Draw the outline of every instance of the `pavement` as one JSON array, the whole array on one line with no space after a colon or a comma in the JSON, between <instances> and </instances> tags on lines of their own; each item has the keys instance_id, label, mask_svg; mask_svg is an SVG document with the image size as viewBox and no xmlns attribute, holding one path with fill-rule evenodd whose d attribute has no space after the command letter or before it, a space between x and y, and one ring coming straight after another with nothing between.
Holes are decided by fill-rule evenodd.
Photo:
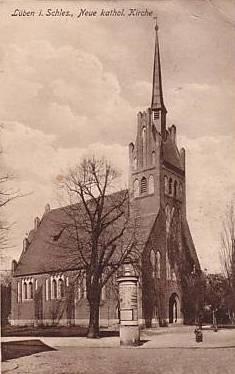
<instances>
[{"instance_id":1,"label":"pavement","mask_svg":"<svg viewBox=\"0 0 235 374\"><path fill-rule=\"evenodd\" d=\"M212 330L203 330L203 343L198 343L195 341L194 326L182 326L178 327L151 329L146 329L141 331L141 344L134 349L151 348L201 348L199 347L208 348L235 348L235 330L226 329L215 332ZM1 341L4 342L30 341L39 340L52 348L63 347L95 348L116 348L120 346L120 341L118 336L105 337L98 339L90 339L82 337L31 337L2 337Z\"/></svg>"},{"instance_id":2,"label":"pavement","mask_svg":"<svg viewBox=\"0 0 235 374\"><path fill-rule=\"evenodd\" d=\"M141 345L137 347L120 347L119 337L114 336L97 339L91 339L80 337L3 337L2 341L7 349L8 359L2 363L2 373L15 373L24 374L29 373L62 374L125 374L129 373L156 374L162 373L167 374L186 374L190 373L201 374L211 373L235 374L235 330L226 329L217 331L203 330L203 342L195 343L194 327L180 326L168 328L148 329L141 331Z\"/></svg>"}]
</instances>

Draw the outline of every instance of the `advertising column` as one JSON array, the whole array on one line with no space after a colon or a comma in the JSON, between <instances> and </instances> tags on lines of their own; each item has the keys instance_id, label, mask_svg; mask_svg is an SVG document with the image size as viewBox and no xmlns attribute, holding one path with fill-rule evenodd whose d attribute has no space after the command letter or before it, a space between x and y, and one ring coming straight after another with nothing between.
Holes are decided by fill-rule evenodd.
<instances>
[{"instance_id":1,"label":"advertising column","mask_svg":"<svg viewBox=\"0 0 235 374\"><path fill-rule=\"evenodd\" d=\"M119 286L120 308L120 345L139 345L140 337L140 333L138 321L138 308L137 287L138 277L134 276L126 275L118 279Z\"/></svg>"}]
</instances>

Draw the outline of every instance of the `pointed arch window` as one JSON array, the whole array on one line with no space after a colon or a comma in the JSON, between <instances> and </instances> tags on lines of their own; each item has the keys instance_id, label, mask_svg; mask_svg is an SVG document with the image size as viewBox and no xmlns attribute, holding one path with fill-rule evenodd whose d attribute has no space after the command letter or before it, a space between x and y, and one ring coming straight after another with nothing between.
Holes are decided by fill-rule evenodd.
<instances>
[{"instance_id":1,"label":"pointed arch window","mask_svg":"<svg viewBox=\"0 0 235 374\"><path fill-rule=\"evenodd\" d=\"M169 190L168 191L169 195L172 195L172 178L169 178Z\"/></svg>"},{"instance_id":2,"label":"pointed arch window","mask_svg":"<svg viewBox=\"0 0 235 374\"><path fill-rule=\"evenodd\" d=\"M147 181L146 177L142 177L141 181L141 185L140 190L141 194L146 193L147 193Z\"/></svg>"},{"instance_id":3,"label":"pointed arch window","mask_svg":"<svg viewBox=\"0 0 235 374\"><path fill-rule=\"evenodd\" d=\"M174 197L177 197L177 192L178 184L176 180L174 182L174 192L173 193Z\"/></svg>"},{"instance_id":4,"label":"pointed arch window","mask_svg":"<svg viewBox=\"0 0 235 374\"><path fill-rule=\"evenodd\" d=\"M167 233L169 231L170 221L170 210L171 212L169 205L166 205L165 209L166 223L166 229Z\"/></svg>"},{"instance_id":5,"label":"pointed arch window","mask_svg":"<svg viewBox=\"0 0 235 374\"><path fill-rule=\"evenodd\" d=\"M49 279L46 279L45 286L45 296L47 302L49 299ZM52 297L53 299L53 296Z\"/></svg>"},{"instance_id":6,"label":"pointed arch window","mask_svg":"<svg viewBox=\"0 0 235 374\"><path fill-rule=\"evenodd\" d=\"M171 270L171 279L174 281L178 280L176 278L176 274L174 270Z\"/></svg>"},{"instance_id":7,"label":"pointed arch window","mask_svg":"<svg viewBox=\"0 0 235 374\"><path fill-rule=\"evenodd\" d=\"M151 164L154 165L155 165L156 161L156 152L154 151L152 151L151 160Z\"/></svg>"},{"instance_id":8,"label":"pointed arch window","mask_svg":"<svg viewBox=\"0 0 235 374\"><path fill-rule=\"evenodd\" d=\"M81 288L80 284L77 288L77 299L80 300L82 295Z\"/></svg>"},{"instance_id":9,"label":"pointed arch window","mask_svg":"<svg viewBox=\"0 0 235 374\"><path fill-rule=\"evenodd\" d=\"M143 127L142 132L142 154L143 166L145 166L146 162L145 151L146 153L146 127Z\"/></svg>"},{"instance_id":10,"label":"pointed arch window","mask_svg":"<svg viewBox=\"0 0 235 374\"><path fill-rule=\"evenodd\" d=\"M85 299L87 298L87 294L86 283L86 275L84 275L82 282L82 295L81 297Z\"/></svg>"},{"instance_id":11,"label":"pointed arch window","mask_svg":"<svg viewBox=\"0 0 235 374\"><path fill-rule=\"evenodd\" d=\"M107 287L103 286L101 292L101 299L102 301L106 300L106 288Z\"/></svg>"},{"instance_id":12,"label":"pointed arch window","mask_svg":"<svg viewBox=\"0 0 235 374\"><path fill-rule=\"evenodd\" d=\"M134 182L133 188L134 192L134 197L138 197L139 195L139 181L137 178Z\"/></svg>"},{"instance_id":13,"label":"pointed arch window","mask_svg":"<svg viewBox=\"0 0 235 374\"><path fill-rule=\"evenodd\" d=\"M157 251L156 256L156 278L160 279L161 275L161 255L159 251Z\"/></svg>"},{"instance_id":14,"label":"pointed arch window","mask_svg":"<svg viewBox=\"0 0 235 374\"><path fill-rule=\"evenodd\" d=\"M156 258L154 250L151 250L150 255L150 261L152 269L152 277L155 277L156 267Z\"/></svg>"},{"instance_id":15,"label":"pointed arch window","mask_svg":"<svg viewBox=\"0 0 235 374\"><path fill-rule=\"evenodd\" d=\"M150 175L149 178L149 194L155 193L154 192L154 179L153 175Z\"/></svg>"},{"instance_id":16,"label":"pointed arch window","mask_svg":"<svg viewBox=\"0 0 235 374\"><path fill-rule=\"evenodd\" d=\"M17 282L17 302L20 303L21 301L21 282Z\"/></svg>"},{"instance_id":17,"label":"pointed arch window","mask_svg":"<svg viewBox=\"0 0 235 374\"><path fill-rule=\"evenodd\" d=\"M168 179L166 175L164 177L164 189L166 195L168 192Z\"/></svg>"},{"instance_id":18,"label":"pointed arch window","mask_svg":"<svg viewBox=\"0 0 235 374\"><path fill-rule=\"evenodd\" d=\"M52 282L52 299L57 299L57 283L56 279L53 279Z\"/></svg>"},{"instance_id":19,"label":"pointed arch window","mask_svg":"<svg viewBox=\"0 0 235 374\"><path fill-rule=\"evenodd\" d=\"M183 187L181 182L179 185L179 197L182 198L183 194Z\"/></svg>"},{"instance_id":20,"label":"pointed arch window","mask_svg":"<svg viewBox=\"0 0 235 374\"><path fill-rule=\"evenodd\" d=\"M63 298L65 294L64 283L63 279L60 278L58 281L58 298Z\"/></svg>"},{"instance_id":21,"label":"pointed arch window","mask_svg":"<svg viewBox=\"0 0 235 374\"><path fill-rule=\"evenodd\" d=\"M175 209L174 207L170 208L168 204L165 208L166 222L166 231L168 235L169 233L172 221L173 215L174 217Z\"/></svg>"},{"instance_id":22,"label":"pointed arch window","mask_svg":"<svg viewBox=\"0 0 235 374\"><path fill-rule=\"evenodd\" d=\"M168 256L168 253L166 253L166 270L167 280L171 280L171 269Z\"/></svg>"},{"instance_id":23,"label":"pointed arch window","mask_svg":"<svg viewBox=\"0 0 235 374\"><path fill-rule=\"evenodd\" d=\"M134 170L137 170L137 159L138 158L134 157L133 164Z\"/></svg>"},{"instance_id":24,"label":"pointed arch window","mask_svg":"<svg viewBox=\"0 0 235 374\"><path fill-rule=\"evenodd\" d=\"M31 280L28 284L28 297L29 299L33 299L33 284Z\"/></svg>"},{"instance_id":25,"label":"pointed arch window","mask_svg":"<svg viewBox=\"0 0 235 374\"><path fill-rule=\"evenodd\" d=\"M146 129L145 125L142 129L142 141L143 145L142 143L143 147L146 143Z\"/></svg>"},{"instance_id":26,"label":"pointed arch window","mask_svg":"<svg viewBox=\"0 0 235 374\"><path fill-rule=\"evenodd\" d=\"M27 299L27 285L26 280L23 284L23 296L26 301Z\"/></svg>"}]
</instances>

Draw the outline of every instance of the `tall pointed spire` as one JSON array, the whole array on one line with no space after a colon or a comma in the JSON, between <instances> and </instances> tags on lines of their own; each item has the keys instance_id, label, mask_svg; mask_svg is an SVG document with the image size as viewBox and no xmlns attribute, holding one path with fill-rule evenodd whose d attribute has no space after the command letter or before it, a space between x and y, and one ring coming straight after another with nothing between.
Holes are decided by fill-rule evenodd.
<instances>
[{"instance_id":1,"label":"tall pointed spire","mask_svg":"<svg viewBox=\"0 0 235 374\"><path fill-rule=\"evenodd\" d=\"M157 110L161 110L165 112L166 112L166 110L163 99L162 82L161 71L160 56L159 47L158 34L158 30L157 17L155 17L156 21L155 29L156 33L155 42L154 66L153 75L152 98L151 108L153 111Z\"/></svg>"}]
</instances>

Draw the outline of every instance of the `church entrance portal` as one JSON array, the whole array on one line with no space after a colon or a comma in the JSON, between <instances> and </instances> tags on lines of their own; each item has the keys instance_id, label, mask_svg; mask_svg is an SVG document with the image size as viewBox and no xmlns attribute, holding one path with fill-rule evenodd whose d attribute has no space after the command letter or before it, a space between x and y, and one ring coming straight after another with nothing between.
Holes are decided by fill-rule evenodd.
<instances>
[{"instance_id":1,"label":"church entrance portal","mask_svg":"<svg viewBox=\"0 0 235 374\"><path fill-rule=\"evenodd\" d=\"M170 296L169 301L169 323L177 323L177 319L181 318L180 317L179 314L180 307L179 309L179 299L177 294L175 293L174 293Z\"/></svg>"}]
</instances>

